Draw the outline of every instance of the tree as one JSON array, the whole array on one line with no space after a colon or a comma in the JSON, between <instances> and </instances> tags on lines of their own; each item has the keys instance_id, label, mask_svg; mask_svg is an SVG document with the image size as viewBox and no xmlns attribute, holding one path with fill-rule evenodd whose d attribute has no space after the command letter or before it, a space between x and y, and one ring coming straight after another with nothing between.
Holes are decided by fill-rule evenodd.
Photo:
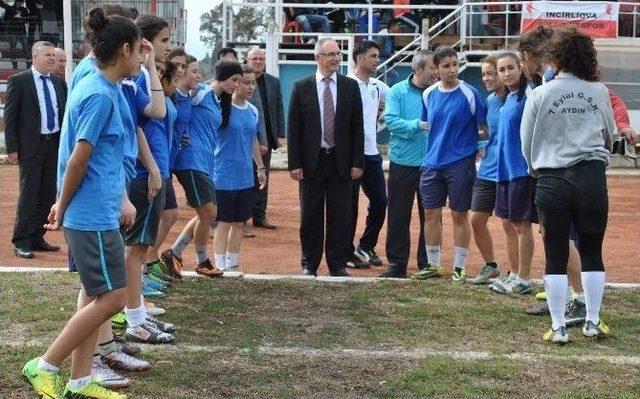
<instances>
[{"instance_id":1,"label":"tree","mask_svg":"<svg viewBox=\"0 0 640 399\"><path fill-rule=\"evenodd\" d=\"M272 13L270 8L264 7L228 7L229 13L233 15L233 37L226 37L232 42L250 43L255 42L264 42L266 39L267 27L267 21L272 20ZM200 18L200 30L201 34L200 38L207 46L213 50L212 56L215 56L222 46L222 30L223 24L222 20L223 8L222 2L209 12L202 14Z\"/></svg>"}]
</instances>

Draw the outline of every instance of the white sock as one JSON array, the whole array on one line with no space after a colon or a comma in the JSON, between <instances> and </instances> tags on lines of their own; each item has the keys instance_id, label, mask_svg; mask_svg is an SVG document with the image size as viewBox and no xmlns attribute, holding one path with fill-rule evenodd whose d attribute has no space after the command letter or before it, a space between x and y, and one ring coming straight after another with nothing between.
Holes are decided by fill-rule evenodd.
<instances>
[{"instance_id":1,"label":"white sock","mask_svg":"<svg viewBox=\"0 0 640 399\"><path fill-rule=\"evenodd\" d=\"M464 270L465 268L467 258L468 254L468 249L467 249L460 247L454 247L454 269L459 269Z\"/></svg>"},{"instance_id":2,"label":"white sock","mask_svg":"<svg viewBox=\"0 0 640 399\"><path fill-rule=\"evenodd\" d=\"M40 370L49 372L56 373L59 371L59 367L53 365L47 362L41 357L40 357L38 361L37 368Z\"/></svg>"},{"instance_id":3,"label":"white sock","mask_svg":"<svg viewBox=\"0 0 640 399\"><path fill-rule=\"evenodd\" d=\"M71 379L69 380L67 385L70 389L74 391L78 391L84 388L90 384L92 380L92 376L91 375L77 379Z\"/></svg>"},{"instance_id":4,"label":"white sock","mask_svg":"<svg viewBox=\"0 0 640 399\"><path fill-rule=\"evenodd\" d=\"M200 264L204 262L208 259L207 250L207 246L205 245L196 245L195 248L197 264Z\"/></svg>"},{"instance_id":5,"label":"white sock","mask_svg":"<svg viewBox=\"0 0 640 399\"><path fill-rule=\"evenodd\" d=\"M222 270L226 268L227 262L226 264L226 259L225 254L215 254L215 266Z\"/></svg>"},{"instance_id":6,"label":"white sock","mask_svg":"<svg viewBox=\"0 0 640 399\"><path fill-rule=\"evenodd\" d=\"M590 321L596 325L600 322L599 316L605 284L605 271L593 271L591 272L581 272L581 278L584 291L586 310L586 320Z\"/></svg>"},{"instance_id":7,"label":"white sock","mask_svg":"<svg viewBox=\"0 0 640 399\"><path fill-rule=\"evenodd\" d=\"M565 303L567 304L567 305L573 301L574 297L574 293L573 289L569 284L567 288Z\"/></svg>"},{"instance_id":8,"label":"white sock","mask_svg":"<svg viewBox=\"0 0 640 399\"><path fill-rule=\"evenodd\" d=\"M226 255L226 262L227 268L233 267L238 265L238 260L239 254L237 253L233 253L227 252Z\"/></svg>"},{"instance_id":9,"label":"white sock","mask_svg":"<svg viewBox=\"0 0 640 399\"><path fill-rule=\"evenodd\" d=\"M552 321L552 328L555 330L562 326L566 326L565 321L565 302L567 286L568 283L567 274L561 275L545 275L544 279L546 292L547 292L547 301Z\"/></svg>"},{"instance_id":10,"label":"white sock","mask_svg":"<svg viewBox=\"0 0 640 399\"><path fill-rule=\"evenodd\" d=\"M127 329L131 328L132 329L141 325L146 321L147 314L146 307L143 303L140 307L132 309L125 308L125 313L127 317Z\"/></svg>"},{"instance_id":11,"label":"white sock","mask_svg":"<svg viewBox=\"0 0 640 399\"><path fill-rule=\"evenodd\" d=\"M189 233L184 231L180 233L180 234L172 246L172 250L175 255L181 256L183 251L193 239L192 235Z\"/></svg>"},{"instance_id":12,"label":"white sock","mask_svg":"<svg viewBox=\"0 0 640 399\"><path fill-rule=\"evenodd\" d=\"M427 245L426 246L426 250L428 259L428 263L432 266L440 266L440 245L433 246Z\"/></svg>"},{"instance_id":13,"label":"white sock","mask_svg":"<svg viewBox=\"0 0 640 399\"><path fill-rule=\"evenodd\" d=\"M579 292L581 293L575 293L574 295L574 299L582 304L586 304L586 302L584 292Z\"/></svg>"},{"instance_id":14,"label":"white sock","mask_svg":"<svg viewBox=\"0 0 640 399\"><path fill-rule=\"evenodd\" d=\"M519 276L516 276L516 284L522 283L527 284L529 284L529 280L527 279L525 279Z\"/></svg>"}]
</instances>

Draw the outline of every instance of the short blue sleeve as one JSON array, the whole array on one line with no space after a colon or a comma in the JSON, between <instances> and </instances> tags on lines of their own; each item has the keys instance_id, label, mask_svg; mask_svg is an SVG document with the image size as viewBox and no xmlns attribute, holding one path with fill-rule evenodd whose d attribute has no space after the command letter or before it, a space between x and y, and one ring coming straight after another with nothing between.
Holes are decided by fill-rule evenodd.
<instances>
[{"instance_id":1,"label":"short blue sleeve","mask_svg":"<svg viewBox=\"0 0 640 399\"><path fill-rule=\"evenodd\" d=\"M101 94L94 94L81 103L78 110L78 124L76 130L76 141L85 140L95 147L98 140L113 112L113 102L108 96Z\"/></svg>"},{"instance_id":2,"label":"short blue sleeve","mask_svg":"<svg viewBox=\"0 0 640 399\"><path fill-rule=\"evenodd\" d=\"M476 105L476 109L475 116L476 121L479 125L486 124L487 112L487 107L485 102L480 96L477 90L473 90Z\"/></svg>"},{"instance_id":3,"label":"short blue sleeve","mask_svg":"<svg viewBox=\"0 0 640 399\"><path fill-rule=\"evenodd\" d=\"M150 99L145 90L144 90L139 86L137 91L136 89L135 99L134 99L137 115L142 115L144 114L144 110L149 103L150 103Z\"/></svg>"}]
</instances>

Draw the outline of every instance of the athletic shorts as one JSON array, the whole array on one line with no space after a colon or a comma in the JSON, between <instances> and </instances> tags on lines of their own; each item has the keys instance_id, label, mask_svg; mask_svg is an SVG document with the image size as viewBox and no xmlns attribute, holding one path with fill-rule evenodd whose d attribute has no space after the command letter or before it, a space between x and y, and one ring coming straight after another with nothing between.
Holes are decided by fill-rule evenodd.
<instances>
[{"instance_id":1,"label":"athletic shorts","mask_svg":"<svg viewBox=\"0 0 640 399\"><path fill-rule=\"evenodd\" d=\"M448 167L443 169L431 169L427 167L421 167L420 186L420 192L423 208L428 209L442 208L446 205L447 197L449 200L449 208L454 211L461 212L467 211L471 208L472 194L476 175L475 162L475 157L469 157L459 161Z\"/></svg>"},{"instance_id":2,"label":"athletic shorts","mask_svg":"<svg viewBox=\"0 0 640 399\"><path fill-rule=\"evenodd\" d=\"M513 221L526 221L537 222L537 215L535 203L535 181L532 177L528 176L515 179L511 181L498 182L496 189L495 211L497 216L501 218Z\"/></svg>"},{"instance_id":3,"label":"athletic shorts","mask_svg":"<svg viewBox=\"0 0 640 399\"><path fill-rule=\"evenodd\" d=\"M124 243L119 229L107 231L82 231L64 228L64 234L70 253L73 253L73 262L77 267L81 282L86 293L90 296L97 296L126 286L126 278L124 258Z\"/></svg>"},{"instance_id":4,"label":"athletic shorts","mask_svg":"<svg viewBox=\"0 0 640 399\"><path fill-rule=\"evenodd\" d=\"M153 198L151 202L147 199L148 186L147 179L134 179L131 183L128 193L130 202L133 204L136 210L136 217L134 225L125 232L125 242L126 246L144 245L145 246L154 246L157 239L158 230L163 210L164 210L166 196L165 192L164 181L162 190Z\"/></svg>"},{"instance_id":5,"label":"athletic shorts","mask_svg":"<svg viewBox=\"0 0 640 399\"><path fill-rule=\"evenodd\" d=\"M175 189L173 185L172 177L164 178L165 192L165 203L164 210L172 210L178 208L177 200L175 192Z\"/></svg>"},{"instance_id":6,"label":"athletic shorts","mask_svg":"<svg viewBox=\"0 0 640 399\"><path fill-rule=\"evenodd\" d=\"M217 221L230 223L245 222L251 217L251 213L253 204L254 187L240 190L216 190L216 197L218 200Z\"/></svg>"},{"instance_id":7,"label":"athletic shorts","mask_svg":"<svg viewBox=\"0 0 640 399\"><path fill-rule=\"evenodd\" d=\"M208 203L216 204L216 199L213 181L207 173L194 170L183 170L174 172L179 182L183 187L189 206L195 208L199 208Z\"/></svg>"},{"instance_id":8,"label":"athletic shorts","mask_svg":"<svg viewBox=\"0 0 640 399\"><path fill-rule=\"evenodd\" d=\"M493 213L495 207L496 191L496 182L477 178L474 184L472 195L471 210L475 212L481 212L491 214Z\"/></svg>"}]
</instances>

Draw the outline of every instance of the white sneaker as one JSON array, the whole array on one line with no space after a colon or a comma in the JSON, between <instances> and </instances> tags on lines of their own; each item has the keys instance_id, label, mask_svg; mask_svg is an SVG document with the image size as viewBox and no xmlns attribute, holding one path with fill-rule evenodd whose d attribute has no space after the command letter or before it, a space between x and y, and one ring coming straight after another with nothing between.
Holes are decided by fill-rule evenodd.
<instances>
[{"instance_id":1,"label":"white sneaker","mask_svg":"<svg viewBox=\"0 0 640 399\"><path fill-rule=\"evenodd\" d=\"M103 362L111 368L126 371L147 371L150 367L150 363L147 361L135 358L135 357L128 355L121 351L114 351L102 357Z\"/></svg>"},{"instance_id":2,"label":"white sneaker","mask_svg":"<svg viewBox=\"0 0 640 399\"><path fill-rule=\"evenodd\" d=\"M510 274L501 280L496 280L491 284L489 286L490 289L497 293L502 294L506 294L511 293L514 286L516 282L516 277L512 274Z\"/></svg>"},{"instance_id":3,"label":"white sneaker","mask_svg":"<svg viewBox=\"0 0 640 399\"><path fill-rule=\"evenodd\" d=\"M104 388L113 389L123 388L130 385L131 381L127 378L118 374L102 361L101 357L97 356L94 356L92 362L92 373L93 381Z\"/></svg>"}]
</instances>

